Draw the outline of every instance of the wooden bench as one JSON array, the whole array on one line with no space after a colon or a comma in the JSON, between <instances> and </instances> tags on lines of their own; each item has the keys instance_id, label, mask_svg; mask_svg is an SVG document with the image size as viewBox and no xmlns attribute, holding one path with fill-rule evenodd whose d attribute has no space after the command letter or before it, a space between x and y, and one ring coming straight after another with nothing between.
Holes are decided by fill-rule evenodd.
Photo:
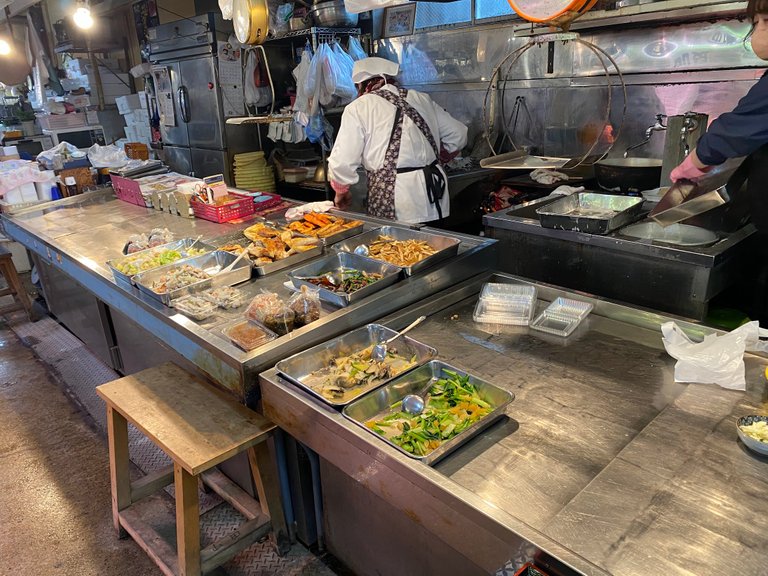
<instances>
[{"instance_id":1,"label":"wooden bench","mask_svg":"<svg viewBox=\"0 0 768 576\"><path fill-rule=\"evenodd\" d=\"M113 522L119 535L127 531L167 575L196 575L209 572L269 533L280 555L290 546L283 512L276 466L269 453L268 441L276 427L272 422L235 401L231 397L173 364L168 363L98 386L96 390L107 406ZM198 478L244 515L247 520L229 536L201 550ZM175 551L148 522L143 520L135 503L173 482L175 483L177 547ZM129 477L128 422L132 423L173 460L173 465L132 482ZM246 449L257 492L259 503L213 467Z\"/></svg>"},{"instance_id":2,"label":"wooden bench","mask_svg":"<svg viewBox=\"0 0 768 576\"><path fill-rule=\"evenodd\" d=\"M0 273L5 279L8 287L0 290L0 297L9 295L13 295L15 303L0 308L0 314L4 314L11 311L19 309L24 309L29 319L32 320L32 305L28 295L24 288L18 275L13 261L11 252L0 243Z\"/></svg>"}]
</instances>

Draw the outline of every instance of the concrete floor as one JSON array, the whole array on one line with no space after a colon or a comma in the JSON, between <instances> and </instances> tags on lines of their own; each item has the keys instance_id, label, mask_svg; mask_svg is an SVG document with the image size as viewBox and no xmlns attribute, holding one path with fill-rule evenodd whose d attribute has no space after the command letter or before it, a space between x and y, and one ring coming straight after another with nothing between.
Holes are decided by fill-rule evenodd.
<instances>
[{"instance_id":1,"label":"concrete floor","mask_svg":"<svg viewBox=\"0 0 768 576\"><path fill-rule=\"evenodd\" d=\"M118 540L112 524L107 442L89 422L90 418L71 402L44 366L0 319L0 500L0 574L47 576L125 575L138 576L160 575L160 571L132 539Z\"/></svg>"}]
</instances>

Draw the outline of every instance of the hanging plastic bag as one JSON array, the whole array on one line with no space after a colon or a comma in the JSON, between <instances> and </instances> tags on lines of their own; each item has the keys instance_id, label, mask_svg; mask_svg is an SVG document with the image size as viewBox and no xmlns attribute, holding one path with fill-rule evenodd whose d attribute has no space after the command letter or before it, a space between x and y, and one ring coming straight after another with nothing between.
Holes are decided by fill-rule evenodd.
<instances>
[{"instance_id":1,"label":"hanging plastic bag","mask_svg":"<svg viewBox=\"0 0 768 576\"><path fill-rule=\"evenodd\" d=\"M221 10L223 19L228 20L232 20L233 12L233 0L218 0L218 3Z\"/></svg>"},{"instance_id":2,"label":"hanging plastic bag","mask_svg":"<svg viewBox=\"0 0 768 576\"><path fill-rule=\"evenodd\" d=\"M254 79L256 68L256 61L255 56L252 50L248 50L246 53L246 61L244 77L244 92L246 105L255 106L259 96Z\"/></svg>"},{"instance_id":3,"label":"hanging plastic bag","mask_svg":"<svg viewBox=\"0 0 768 576\"><path fill-rule=\"evenodd\" d=\"M246 55L245 84L244 88L246 105L256 107L262 107L271 104L272 98L270 86L265 63L257 50L247 50Z\"/></svg>"},{"instance_id":4,"label":"hanging plastic bag","mask_svg":"<svg viewBox=\"0 0 768 576\"><path fill-rule=\"evenodd\" d=\"M308 72L306 76L304 89L305 93L309 100L309 117L313 116L317 111L319 107L318 94L318 89L321 83L322 69L321 61L322 57L320 49L323 45L322 43L311 58Z\"/></svg>"},{"instance_id":5,"label":"hanging plastic bag","mask_svg":"<svg viewBox=\"0 0 768 576\"><path fill-rule=\"evenodd\" d=\"M294 120L303 127L307 125L309 121L310 107L310 94L306 90L306 86L307 76L309 72L311 59L311 52L306 49L302 52L301 59L299 65L291 72L296 82L296 96L293 107L294 113Z\"/></svg>"},{"instance_id":6,"label":"hanging plastic bag","mask_svg":"<svg viewBox=\"0 0 768 576\"><path fill-rule=\"evenodd\" d=\"M328 106L332 107L336 105L334 98L336 91L336 76L335 72L338 65L335 61L335 57L332 50L327 43L322 43L318 49L320 56L320 75L318 81L318 93L319 103L324 106Z\"/></svg>"},{"instance_id":7,"label":"hanging plastic bag","mask_svg":"<svg viewBox=\"0 0 768 576\"><path fill-rule=\"evenodd\" d=\"M352 78L352 74L354 65L354 61L351 57L341 46L337 41L332 45L332 50L335 60L336 66L334 69L336 87L335 94L340 99L340 105L346 104L355 99L357 95L357 91Z\"/></svg>"},{"instance_id":8,"label":"hanging plastic bag","mask_svg":"<svg viewBox=\"0 0 768 576\"><path fill-rule=\"evenodd\" d=\"M354 62L360 60L367 58L367 55L363 49L361 44L359 40L354 36L350 36L348 40L347 52Z\"/></svg>"},{"instance_id":9,"label":"hanging plastic bag","mask_svg":"<svg viewBox=\"0 0 768 576\"><path fill-rule=\"evenodd\" d=\"M766 333L759 328L758 322L754 321L743 325L729 333L721 335L709 334L700 342L693 342L675 322L666 322L661 327L664 345L669 355L678 360L675 367L675 382L713 383L728 389L745 390L745 368L743 358L745 350L765 351L766 343L759 340L760 333Z\"/></svg>"}]
</instances>

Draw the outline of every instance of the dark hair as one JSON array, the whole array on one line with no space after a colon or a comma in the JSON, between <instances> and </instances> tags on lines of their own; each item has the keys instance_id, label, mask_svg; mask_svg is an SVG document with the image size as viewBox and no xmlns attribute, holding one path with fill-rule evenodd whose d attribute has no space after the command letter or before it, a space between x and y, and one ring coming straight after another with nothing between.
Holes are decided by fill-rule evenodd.
<instances>
[{"instance_id":1,"label":"dark hair","mask_svg":"<svg viewBox=\"0 0 768 576\"><path fill-rule=\"evenodd\" d=\"M760 14L768 14L768 0L749 0L746 9L746 14L751 24L750 29L745 38L745 42L752 36L755 26L755 17Z\"/></svg>"}]
</instances>

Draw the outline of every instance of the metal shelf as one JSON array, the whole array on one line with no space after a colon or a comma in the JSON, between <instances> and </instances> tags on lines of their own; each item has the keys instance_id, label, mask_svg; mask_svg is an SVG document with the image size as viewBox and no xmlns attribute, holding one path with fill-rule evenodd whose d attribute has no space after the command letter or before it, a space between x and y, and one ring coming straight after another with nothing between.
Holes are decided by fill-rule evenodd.
<instances>
[{"instance_id":1,"label":"metal shelf","mask_svg":"<svg viewBox=\"0 0 768 576\"><path fill-rule=\"evenodd\" d=\"M226 119L226 124L234 125L255 124L268 124L274 122L289 122L293 120L293 114L273 114L271 115L254 116L232 117Z\"/></svg>"},{"instance_id":2,"label":"metal shelf","mask_svg":"<svg viewBox=\"0 0 768 576\"><path fill-rule=\"evenodd\" d=\"M321 27L312 27L307 29L287 32L267 39L266 42L278 41L283 39L318 35L316 36L326 35L330 36L335 35L361 35L361 28L355 28Z\"/></svg>"}]
</instances>

